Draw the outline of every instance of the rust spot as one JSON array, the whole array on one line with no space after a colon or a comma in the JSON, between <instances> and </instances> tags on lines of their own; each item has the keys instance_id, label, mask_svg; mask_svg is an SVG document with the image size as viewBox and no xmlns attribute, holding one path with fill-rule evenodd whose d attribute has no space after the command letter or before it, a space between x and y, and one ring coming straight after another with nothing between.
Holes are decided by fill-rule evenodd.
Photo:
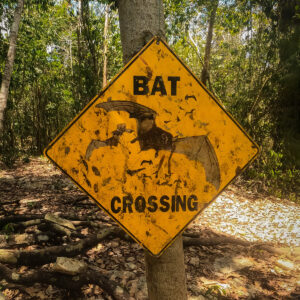
<instances>
[{"instance_id":1,"label":"rust spot","mask_svg":"<svg viewBox=\"0 0 300 300\"><path fill-rule=\"evenodd\" d=\"M185 113L185 115L189 115L190 119L193 120L194 120L193 111L194 113L195 109L193 109L190 111Z\"/></svg>"},{"instance_id":2,"label":"rust spot","mask_svg":"<svg viewBox=\"0 0 300 300\"><path fill-rule=\"evenodd\" d=\"M91 186L91 184L87 177L85 173L83 173L84 179L86 183L90 188Z\"/></svg>"},{"instance_id":3,"label":"rust spot","mask_svg":"<svg viewBox=\"0 0 300 300\"><path fill-rule=\"evenodd\" d=\"M92 169L93 173L97 176L100 176L100 172L97 167L93 166L92 165Z\"/></svg>"},{"instance_id":4,"label":"rust spot","mask_svg":"<svg viewBox=\"0 0 300 300\"><path fill-rule=\"evenodd\" d=\"M216 147L219 148L219 146L220 142L218 138L216 136L215 141Z\"/></svg>"},{"instance_id":5,"label":"rust spot","mask_svg":"<svg viewBox=\"0 0 300 300\"><path fill-rule=\"evenodd\" d=\"M156 224L156 219L152 218L151 217L151 222L154 226L158 228L165 233L168 234L168 233L165 229L160 226Z\"/></svg>"},{"instance_id":6,"label":"rust spot","mask_svg":"<svg viewBox=\"0 0 300 300\"><path fill-rule=\"evenodd\" d=\"M223 163L220 167L220 169L222 169L226 176L228 174L229 168L228 164L227 163Z\"/></svg>"},{"instance_id":7,"label":"rust spot","mask_svg":"<svg viewBox=\"0 0 300 300\"><path fill-rule=\"evenodd\" d=\"M146 230L146 235L149 236L151 236L151 234L147 231Z\"/></svg>"},{"instance_id":8,"label":"rust spot","mask_svg":"<svg viewBox=\"0 0 300 300\"><path fill-rule=\"evenodd\" d=\"M73 168L72 167L71 171L76 174L80 173L79 172L77 169Z\"/></svg>"},{"instance_id":9,"label":"rust spot","mask_svg":"<svg viewBox=\"0 0 300 300\"><path fill-rule=\"evenodd\" d=\"M98 131L97 129L94 133L98 136L100 133L99 129Z\"/></svg>"},{"instance_id":10,"label":"rust spot","mask_svg":"<svg viewBox=\"0 0 300 300\"><path fill-rule=\"evenodd\" d=\"M186 95L185 98L185 100L191 99L190 98L195 100L196 101L197 101L196 97L193 95Z\"/></svg>"},{"instance_id":11,"label":"rust spot","mask_svg":"<svg viewBox=\"0 0 300 300\"><path fill-rule=\"evenodd\" d=\"M141 61L147 66L148 66L148 62L147 64L146 60L144 60L144 59L140 57Z\"/></svg>"},{"instance_id":12,"label":"rust spot","mask_svg":"<svg viewBox=\"0 0 300 300\"><path fill-rule=\"evenodd\" d=\"M196 127L197 125L199 129L200 128L204 127L206 130L206 126L210 124L208 123L202 122L199 120L198 119L195 123Z\"/></svg>"},{"instance_id":13,"label":"rust spot","mask_svg":"<svg viewBox=\"0 0 300 300\"><path fill-rule=\"evenodd\" d=\"M98 183L94 184L94 190L97 194L98 192L98 184L96 184Z\"/></svg>"},{"instance_id":14,"label":"rust spot","mask_svg":"<svg viewBox=\"0 0 300 300\"><path fill-rule=\"evenodd\" d=\"M70 151L70 147L65 147L65 155L68 155Z\"/></svg>"},{"instance_id":15,"label":"rust spot","mask_svg":"<svg viewBox=\"0 0 300 300\"><path fill-rule=\"evenodd\" d=\"M239 175L241 173L242 169L238 166L235 171L236 175Z\"/></svg>"},{"instance_id":16,"label":"rust spot","mask_svg":"<svg viewBox=\"0 0 300 300\"><path fill-rule=\"evenodd\" d=\"M137 100L135 96L134 96L129 92L127 92L123 91L124 94L128 97L130 101L135 102L137 102Z\"/></svg>"},{"instance_id":17,"label":"rust spot","mask_svg":"<svg viewBox=\"0 0 300 300\"><path fill-rule=\"evenodd\" d=\"M161 180L158 180L157 185L161 185L161 186L165 185L167 186L171 186L173 185L168 182L169 181L161 182L159 181Z\"/></svg>"},{"instance_id":18,"label":"rust spot","mask_svg":"<svg viewBox=\"0 0 300 300\"><path fill-rule=\"evenodd\" d=\"M81 122L80 121L76 124L78 124L78 127L83 134L86 130L83 126Z\"/></svg>"},{"instance_id":19,"label":"rust spot","mask_svg":"<svg viewBox=\"0 0 300 300\"><path fill-rule=\"evenodd\" d=\"M86 161L82 159L82 162L86 170L87 172L88 170L88 165Z\"/></svg>"},{"instance_id":20,"label":"rust spot","mask_svg":"<svg viewBox=\"0 0 300 300\"><path fill-rule=\"evenodd\" d=\"M152 77L153 73L150 67L148 65L146 68L147 76L147 78L150 80Z\"/></svg>"},{"instance_id":21,"label":"rust spot","mask_svg":"<svg viewBox=\"0 0 300 300\"><path fill-rule=\"evenodd\" d=\"M154 164L153 163L152 160L143 160L141 163L141 165L146 164L146 163L150 165Z\"/></svg>"},{"instance_id":22,"label":"rust spot","mask_svg":"<svg viewBox=\"0 0 300 300\"><path fill-rule=\"evenodd\" d=\"M145 170L145 168L139 168L141 169L131 170L128 169L126 172L128 174L131 176L132 176L137 173L143 170Z\"/></svg>"},{"instance_id":23,"label":"rust spot","mask_svg":"<svg viewBox=\"0 0 300 300\"><path fill-rule=\"evenodd\" d=\"M111 177L107 177L109 178L104 179L102 183L102 186L106 186L111 180Z\"/></svg>"}]
</instances>

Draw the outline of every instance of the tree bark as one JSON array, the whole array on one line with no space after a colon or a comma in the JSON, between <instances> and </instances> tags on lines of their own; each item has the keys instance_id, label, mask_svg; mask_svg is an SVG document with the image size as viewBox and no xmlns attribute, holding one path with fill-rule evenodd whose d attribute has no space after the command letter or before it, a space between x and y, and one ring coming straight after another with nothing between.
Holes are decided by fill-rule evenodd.
<instances>
[{"instance_id":1,"label":"tree bark","mask_svg":"<svg viewBox=\"0 0 300 300\"><path fill-rule=\"evenodd\" d=\"M91 95L92 97L97 94L99 84L100 74L100 70L99 66L97 53L95 43L95 41L91 33L91 18L90 13L89 0L81 0L81 5L83 32L84 38L86 42L87 48L86 50L89 51L90 55L91 62L88 62L91 64L92 68L94 74L93 81L91 88Z\"/></svg>"},{"instance_id":2,"label":"tree bark","mask_svg":"<svg viewBox=\"0 0 300 300\"><path fill-rule=\"evenodd\" d=\"M145 1L137 0L121 0L118 5L122 47L123 47L123 61L125 65L153 36L159 36L165 39L165 28L163 6L163 0L149 0Z\"/></svg>"},{"instance_id":3,"label":"tree bark","mask_svg":"<svg viewBox=\"0 0 300 300\"><path fill-rule=\"evenodd\" d=\"M16 45L18 34L19 26L24 5L24 0L18 0L17 6L15 10L13 22L10 35L9 43L9 47L5 64L4 72L3 74L0 95L0 133L3 131L4 112L7 105L7 101L9 89L13 68L15 56L16 49Z\"/></svg>"},{"instance_id":4,"label":"tree bark","mask_svg":"<svg viewBox=\"0 0 300 300\"><path fill-rule=\"evenodd\" d=\"M108 36L109 17L109 5L106 5L105 14L104 34L104 41L103 60L103 73L102 88L104 88L106 86L107 82L107 54Z\"/></svg>"},{"instance_id":5,"label":"tree bark","mask_svg":"<svg viewBox=\"0 0 300 300\"><path fill-rule=\"evenodd\" d=\"M213 33L213 29L215 21L216 13L219 1L217 0L215 1L214 1L209 20L207 36L206 41L205 49L204 64L201 75L201 80L203 83L203 84L207 85L207 81L209 80L209 65L211 52L211 48Z\"/></svg>"},{"instance_id":6,"label":"tree bark","mask_svg":"<svg viewBox=\"0 0 300 300\"><path fill-rule=\"evenodd\" d=\"M148 289L148 293L149 299L154 300L182 300L187 299L186 281L183 248L182 235L176 239L176 241L158 258L152 256L147 253L145 254L146 268L146 274Z\"/></svg>"},{"instance_id":7,"label":"tree bark","mask_svg":"<svg viewBox=\"0 0 300 300\"><path fill-rule=\"evenodd\" d=\"M125 65L154 35L165 39L165 29L163 5L163 0L149 0L145 1L137 0L122 0L118 2L121 39L123 50L123 61ZM150 300L165 300L169 299L176 300L187 300L187 292L182 239L180 235L177 239L159 258L150 256L147 252L145 255L145 259L147 274L147 281L149 297Z\"/></svg>"},{"instance_id":8,"label":"tree bark","mask_svg":"<svg viewBox=\"0 0 300 300\"><path fill-rule=\"evenodd\" d=\"M81 91L83 87L82 80L82 62L83 58L82 43L82 13L81 0L78 0L78 4L77 21L76 36L77 34L77 53L78 61L79 75L75 75L77 76L76 80L78 80L78 85L75 85L76 87L77 98L79 103L82 103L82 91Z\"/></svg>"}]
</instances>

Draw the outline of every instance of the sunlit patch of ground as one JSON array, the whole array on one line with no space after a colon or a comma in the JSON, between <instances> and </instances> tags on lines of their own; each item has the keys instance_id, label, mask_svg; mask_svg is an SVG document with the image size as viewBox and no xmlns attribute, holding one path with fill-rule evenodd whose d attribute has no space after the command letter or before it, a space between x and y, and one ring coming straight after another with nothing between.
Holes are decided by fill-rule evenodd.
<instances>
[{"instance_id":1,"label":"sunlit patch of ground","mask_svg":"<svg viewBox=\"0 0 300 300\"><path fill-rule=\"evenodd\" d=\"M251 195L251 199L246 199L247 196L236 195L236 188L232 187L223 193L207 208L203 212L192 224L193 229L202 226L209 227L215 231L232 235L249 241L262 242L269 242L279 244L284 244L292 246L300 246L300 207L292 202L284 201L272 197L258 198L254 195Z\"/></svg>"}]
</instances>

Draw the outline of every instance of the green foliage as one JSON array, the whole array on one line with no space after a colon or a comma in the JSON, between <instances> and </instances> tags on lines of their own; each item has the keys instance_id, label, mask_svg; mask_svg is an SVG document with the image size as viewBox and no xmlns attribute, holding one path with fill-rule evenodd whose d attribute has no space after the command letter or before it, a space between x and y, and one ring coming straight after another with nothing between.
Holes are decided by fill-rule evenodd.
<instances>
[{"instance_id":1,"label":"green foliage","mask_svg":"<svg viewBox=\"0 0 300 300\"><path fill-rule=\"evenodd\" d=\"M215 22L209 76L209 89L218 97L237 120L242 124L262 149L260 157L244 176L259 184L262 189L295 200L299 198L299 193L300 143L299 111L300 79L299 54L300 50L299 7L296 0L288 1L262 0L219 0ZM7 166L12 166L15 160L21 157L42 153L43 149L56 135L102 88L105 5L111 5L108 45L108 79L112 78L122 67L122 51L115 1L111 0L95 1L81 1L82 7L75 1L26 1L18 39L18 45L5 120L5 130L0 142L0 158ZM167 38L176 52L190 67L199 78L202 72L208 24L214 1L204 0L164 0ZM2 74L8 46L8 33L10 28L16 1L4 1L0 6L3 29L0 35L0 74Z\"/></svg>"},{"instance_id":2,"label":"green foliage","mask_svg":"<svg viewBox=\"0 0 300 300\"><path fill-rule=\"evenodd\" d=\"M2 230L5 234L9 235L13 233L14 233L15 229L13 224L11 223L6 224L5 226L3 226Z\"/></svg>"},{"instance_id":3,"label":"green foliage","mask_svg":"<svg viewBox=\"0 0 300 300\"><path fill-rule=\"evenodd\" d=\"M214 38L210 66L210 88L214 93L261 147L261 155L252 168L245 173L244 177L259 182L262 191L267 191L280 196L284 196L296 201L299 197L299 181L300 151L299 114L300 110L299 87L300 78L299 61L300 39L298 18L295 12L295 7L289 2L281 1L279 7L273 0L263 1L231 0L233 1L219 1L216 20L214 28ZM176 1L167 1L167 20L175 20L167 23L169 38L176 51L200 78L206 42L208 18L210 5L207 1L192 1L192 4L184 2L179 10L176 5ZM172 32L179 32L177 38L173 39ZM190 11L187 7L194 7Z\"/></svg>"},{"instance_id":4,"label":"green foliage","mask_svg":"<svg viewBox=\"0 0 300 300\"><path fill-rule=\"evenodd\" d=\"M208 286L204 294L204 295L207 299L216 300L226 296L226 290L221 286L217 284L212 284Z\"/></svg>"},{"instance_id":5,"label":"green foliage","mask_svg":"<svg viewBox=\"0 0 300 300\"><path fill-rule=\"evenodd\" d=\"M287 198L295 202L300 203L300 170L295 168L296 167L287 169L284 162L285 155L281 152L282 153L273 151L275 150L271 150L267 153L263 152L258 162L259 166L249 169L246 174L252 181L258 183L260 187L262 187L269 192L274 195L281 198Z\"/></svg>"},{"instance_id":6,"label":"green foliage","mask_svg":"<svg viewBox=\"0 0 300 300\"><path fill-rule=\"evenodd\" d=\"M80 15L78 2L62 0L45 6L40 2L26 2L19 31L17 51L7 107L5 117L5 130L0 141L0 158L7 166L11 167L16 159L23 155L40 154L44 148L66 125L102 88L104 11L104 5L96 1L90 1L90 5L83 5ZM122 58L117 16L116 12L111 11L108 44L109 49L108 58L109 64L107 74L108 80L114 76L122 65ZM0 34L0 74L2 72L7 51L8 37ZM10 20L14 10L8 8L3 12L5 16L4 20ZM7 21L6 28L10 29L10 23Z\"/></svg>"}]
</instances>

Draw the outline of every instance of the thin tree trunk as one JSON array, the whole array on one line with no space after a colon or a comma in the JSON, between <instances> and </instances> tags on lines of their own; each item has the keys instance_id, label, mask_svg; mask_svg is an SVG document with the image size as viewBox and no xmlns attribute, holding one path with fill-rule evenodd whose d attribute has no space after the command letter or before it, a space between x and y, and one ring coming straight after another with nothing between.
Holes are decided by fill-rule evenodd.
<instances>
[{"instance_id":1,"label":"thin tree trunk","mask_svg":"<svg viewBox=\"0 0 300 300\"><path fill-rule=\"evenodd\" d=\"M128 62L153 36L165 37L165 29L163 5L163 0L149 0L145 1L137 0L123 0L118 2L121 37L123 52L123 60L124 64ZM150 300L187 300L187 295L186 280L184 262L184 255L181 235L159 258L150 256L147 252L145 255L145 259L147 275L148 294Z\"/></svg>"},{"instance_id":2,"label":"thin tree trunk","mask_svg":"<svg viewBox=\"0 0 300 300\"><path fill-rule=\"evenodd\" d=\"M205 49L204 64L201 75L201 80L206 86L209 79L209 67L211 51L211 47L213 34L213 29L215 21L216 13L219 2L220 1L216 0L213 4L209 20L207 36L206 41Z\"/></svg>"},{"instance_id":3,"label":"thin tree trunk","mask_svg":"<svg viewBox=\"0 0 300 300\"><path fill-rule=\"evenodd\" d=\"M92 96L93 96L97 93L99 85L100 74L97 53L95 45L95 41L91 35L90 14L89 1L87 0L81 0L81 6L83 31L84 37L86 40L89 52L90 52L91 56L92 63L94 76L94 83L92 87L93 88L92 92Z\"/></svg>"},{"instance_id":4,"label":"thin tree trunk","mask_svg":"<svg viewBox=\"0 0 300 300\"><path fill-rule=\"evenodd\" d=\"M105 14L104 34L104 42L103 59L103 75L102 88L106 86L107 82L107 53L108 39L108 35L109 17L109 5L106 5Z\"/></svg>"},{"instance_id":5,"label":"thin tree trunk","mask_svg":"<svg viewBox=\"0 0 300 300\"><path fill-rule=\"evenodd\" d=\"M72 55L73 57L72 50L72 39L70 36L69 45L69 54L70 60L71 74L73 78L73 59Z\"/></svg>"},{"instance_id":6,"label":"thin tree trunk","mask_svg":"<svg viewBox=\"0 0 300 300\"><path fill-rule=\"evenodd\" d=\"M77 50L78 64L79 70L78 75L79 73L78 80L79 85L74 85L76 86L77 96L78 102L81 103L82 101L82 95L81 90L83 89L82 80L82 73L81 75L82 69L82 55L83 57L82 48L82 43L81 45L82 39L81 41L82 35L82 13L81 0L78 0L78 4L77 21L77 30L76 28L77 36Z\"/></svg>"},{"instance_id":7,"label":"thin tree trunk","mask_svg":"<svg viewBox=\"0 0 300 300\"><path fill-rule=\"evenodd\" d=\"M0 95L0 134L3 129L4 113L7 103L9 89L13 68L15 56L17 38L18 34L19 26L24 5L24 0L18 0L17 6L15 10L13 22L10 35L9 47L5 64L4 72L3 74Z\"/></svg>"},{"instance_id":8,"label":"thin tree trunk","mask_svg":"<svg viewBox=\"0 0 300 300\"><path fill-rule=\"evenodd\" d=\"M154 300L182 300L187 299L186 281L183 248L182 236L181 236L158 258L152 256L147 253L145 254L146 268L146 273L148 289L148 293L149 299Z\"/></svg>"}]
</instances>

